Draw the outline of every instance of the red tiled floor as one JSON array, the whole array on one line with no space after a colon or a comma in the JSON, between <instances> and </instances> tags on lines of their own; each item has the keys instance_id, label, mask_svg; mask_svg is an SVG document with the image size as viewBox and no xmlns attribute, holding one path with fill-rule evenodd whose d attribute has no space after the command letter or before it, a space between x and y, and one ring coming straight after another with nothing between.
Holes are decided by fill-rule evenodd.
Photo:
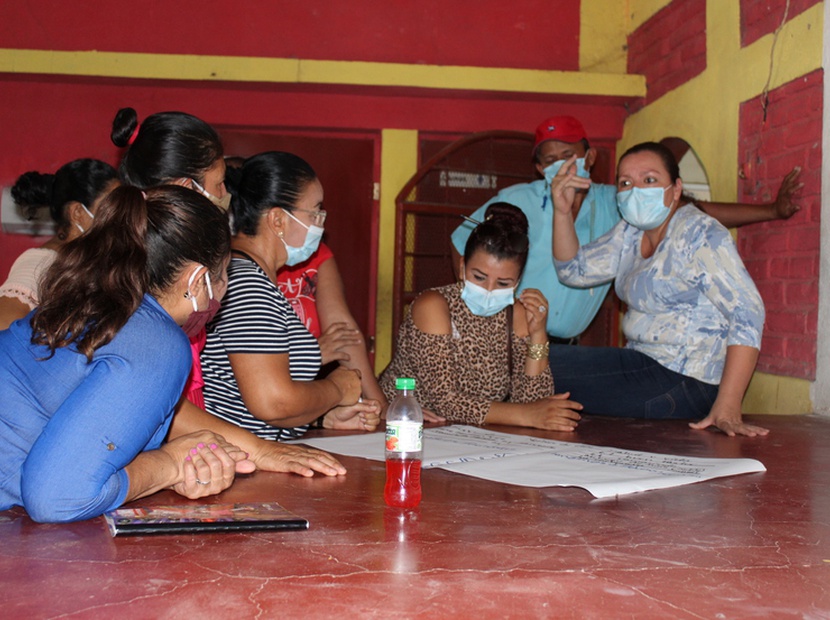
<instances>
[{"instance_id":1,"label":"red tiled floor","mask_svg":"<svg viewBox=\"0 0 830 620\"><path fill-rule=\"evenodd\" d=\"M439 470L423 472L424 501L406 520L382 505L383 463L343 458L351 473L340 479L302 479L294 476L258 473L239 481L219 499L226 501L278 501L312 522L307 532L164 536L111 539L100 519L69 525L37 525L18 510L0 513L0 568L4 617L140 618L249 617L325 618L338 617L465 618L830 618L830 481L830 419L815 417L758 417L754 420L773 429L768 438L729 438L717 433L688 431L684 423L587 418L570 439L586 443L695 456L749 457L761 460L769 471L601 501L576 488L532 489L503 485ZM177 502L175 495L167 493L140 501L144 504ZM567 440L568 435L534 432L540 436Z\"/></svg>"}]
</instances>

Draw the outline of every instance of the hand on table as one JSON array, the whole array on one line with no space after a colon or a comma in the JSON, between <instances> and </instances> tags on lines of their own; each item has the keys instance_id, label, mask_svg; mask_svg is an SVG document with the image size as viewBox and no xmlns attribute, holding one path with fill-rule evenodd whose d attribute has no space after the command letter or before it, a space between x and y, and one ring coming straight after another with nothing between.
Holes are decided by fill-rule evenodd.
<instances>
[{"instance_id":1,"label":"hand on table","mask_svg":"<svg viewBox=\"0 0 830 620\"><path fill-rule=\"evenodd\" d=\"M252 457L258 469L280 473L291 473L307 477L313 476L315 472L328 476L337 476L346 474L346 468L333 456L323 451L298 445L291 445L273 441L263 441L260 450Z\"/></svg>"},{"instance_id":2,"label":"hand on table","mask_svg":"<svg viewBox=\"0 0 830 620\"><path fill-rule=\"evenodd\" d=\"M528 409L527 426L547 430L571 432L575 430L581 417L579 413L584 407L576 401L569 400L570 392L565 393L557 394L526 404Z\"/></svg>"},{"instance_id":3,"label":"hand on table","mask_svg":"<svg viewBox=\"0 0 830 620\"><path fill-rule=\"evenodd\" d=\"M743 422L741 414L740 403L736 405L726 405L716 400L708 416L699 422L689 424L690 428L698 430L702 430L712 426L716 427L729 436L734 438L737 434L751 437L768 435L769 430L762 427Z\"/></svg>"},{"instance_id":4,"label":"hand on table","mask_svg":"<svg viewBox=\"0 0 830 620\"><path fill-rule=\"evenodd\" d=\"M326 414L323 421L324 428L336 430L359 430L371 432L376 429L380 421L381 407L379 401L367 399L352 405L335 407Z\"/></svg>"},{"instance_id":5,"label":"hand on table","mask_svg":"<svg viewBox=\"0 0 830 620\"><path fill-rule=\"evenodd\" d=\"M179 466L179 480L171 488L183 496L193 499L216 494L228 488L233 482L236 473L250 473L256 469L254 462L249 459L247 454L234 445L229 443L221 436L207 430L203 430L178 437L161 447Z\"/></svg>"}]
</instances>

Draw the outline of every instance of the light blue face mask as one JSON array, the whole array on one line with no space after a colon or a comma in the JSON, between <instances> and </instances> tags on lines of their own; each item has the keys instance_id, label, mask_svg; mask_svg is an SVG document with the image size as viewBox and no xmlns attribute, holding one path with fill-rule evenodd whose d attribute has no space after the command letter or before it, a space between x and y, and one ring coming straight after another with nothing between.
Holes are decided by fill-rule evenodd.
<instances>
[{"instance_id":1,"label":"light blue face mask","mask_svg":"<svg viewBox=\"0 0 830 620\"><path fill-rule=\"evenodd\" d=\"M543 171L547 185L551 184L553 178L559 171L564 164L566 160L558 160L546 167ZM576 176L588 179L591 176L585 167L585 158L579 158L575 160L576 170Z\"/></svg>"},{"instance_id":2,"label":"light blue face mask","mask_svg":"<svg viewBox=\"0 0 830 620\"><path fill-rule=\"evenodd\" d=\"M515 287L505 288L498 288L490 291L467 280L466 279L461 294L461 299L464 301L471 313L477 316L488 317L496 314L508 306L513 303Z\"/></svg>"},{"instance_id":3,"label":"light blue face mask","mask_svg":"<svg viewBox=\"0 0 830 620\"><path fill-rule=\"evenodd\" d=\"M298 247L288 245L281 237L287 252L286 266L294 266L305 261L309 258L316 252L324 232L324 229L315 225L308 226L294 216L288 210L284 210L286 214L307 230L306 236L303 245Z\"/></svg>"},{"instance_id":4,"label":"light blue face mask","mask_svg":"<svg viewBox=\"0 0 830 620\"><path fill-rule=\"evenodd\" d=\"M649 230L659 227L668 217L674 202L666 208L663 200L664 194L672 185L662 188L657 187L641 188L636 187L617 193L617 200L618 208L624 220L630 224L642 230Z\"/></svg>"}]
</instances>

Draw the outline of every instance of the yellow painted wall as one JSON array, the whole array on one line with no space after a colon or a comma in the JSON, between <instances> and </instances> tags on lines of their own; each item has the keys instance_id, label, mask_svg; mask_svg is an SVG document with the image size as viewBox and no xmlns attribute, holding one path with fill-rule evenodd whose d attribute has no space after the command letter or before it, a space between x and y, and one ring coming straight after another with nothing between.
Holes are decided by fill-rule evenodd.
<instances>
[{"instance_id":1,"label":"yellow painted wall","mask_svg":"<svg viewBox=\"0 0 830 620\"><path fill-rule=\"evenodd\" d=\"M643 140L657 140L671 136L682 137L693 147L707 172L714 201L735 201L737 194L739 119L740 104L761 94L769 74L773 36L768 34L745 48L740 47L740 16L738 0L707 0L707 67L704 72L629 117L625 123L623 136L617 146L617 153ZM823 25L823 5L818 4L788 22L780 33L774 51L770 90L822 67ZM756 372L744 403L744 410L765 413L803 413L812 411L809 381ZM641 0L630 2L637 7L639 20L631 20L632 30L642 23L642 18L652 9L658 9L667 2Z\"/></svg>"},{"instance_id":2,"label":"yellow painted wall","mask_svg":"<svg viewBox=\"0 0 830 620\"><path fill-rule=\"evenodd\" d=\"M392 342L395 225L396 209L395 198L405 184L416 173L418 166L418 132L413 130L399 130L387 129L382 132L381 159L378 282L377 285L375 367L376 372L382 371L391 360Z\"/></svg>"}]
</instances>

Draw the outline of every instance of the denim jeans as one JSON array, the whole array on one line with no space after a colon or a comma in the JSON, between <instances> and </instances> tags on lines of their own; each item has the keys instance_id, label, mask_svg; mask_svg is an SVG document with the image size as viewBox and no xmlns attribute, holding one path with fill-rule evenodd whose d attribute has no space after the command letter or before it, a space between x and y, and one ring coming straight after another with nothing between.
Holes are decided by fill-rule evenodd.
<instances>
[{"instance_id":1,"label":"denim jeans","mask_svg":"<svg viewBox=\"0 0 830 620\"><path fill-rule=\"evenodd\" d=\"M718 387L678 373L668 369L646 355L630 349L578 346L555 345L550 348L550 362L556 393L570 392L570 399L583 404L585 413L623 417L660 419L682 419L703 418L708 414L718 393Z\"/></svg>"}]
</instances>

